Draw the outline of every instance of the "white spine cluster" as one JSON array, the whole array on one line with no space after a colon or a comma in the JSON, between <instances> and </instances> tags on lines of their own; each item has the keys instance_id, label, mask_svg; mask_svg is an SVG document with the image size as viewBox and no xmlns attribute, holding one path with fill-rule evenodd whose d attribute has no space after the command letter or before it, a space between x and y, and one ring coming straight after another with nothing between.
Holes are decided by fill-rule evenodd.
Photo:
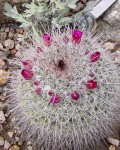
<instances>
[{"instance_id":1,"label":"white spine cluster","mask_svg":"<svg viewBox=\"0 0 120 150\"><path fill-rule=\"evenodd\" d=\"M16 119L16 126L19 126L23 137L28 138L34 138L40 150L42 146L45 150L60 150L58 149L81 150L90 149L98 142L112 133L114 128L120 123L120 111L119 94L120 90L118 73L116 63L115 65L111 58L111 54L107 50L102 47L103 43L99 40L99 36L91 37L90 33L83 33L82 37L78 43L74 43L71 30L69 29L61 33L59 30L52 32L50 38L51 38L50 45L47 46L43 38L35 39L32 38L31 43L27 43L19 52L15 61L13 62L21 67L11 79L11 85L9 103L10 111ZM34 75L31 80L27 80L22 76L21 71L24 67L21 61L26 61L30 60L32 64L32 71ZM60 101L54 105L51 104L51 97L49 94L50 91L60 96ZM93 63L90 59L91 55L97 51L100 51L100 59ZM93 89L89 89L86 85L89 80L97 82L97 87ZM76 101L72 99L71 93L76 91L79 93L79 97ZM35 88L39 88L42 90L41 94L35 94ZM41 82L37 85L33 83L37 81ZM91 73L95 75L90 75Z\"/></svg>"}]
</instances>

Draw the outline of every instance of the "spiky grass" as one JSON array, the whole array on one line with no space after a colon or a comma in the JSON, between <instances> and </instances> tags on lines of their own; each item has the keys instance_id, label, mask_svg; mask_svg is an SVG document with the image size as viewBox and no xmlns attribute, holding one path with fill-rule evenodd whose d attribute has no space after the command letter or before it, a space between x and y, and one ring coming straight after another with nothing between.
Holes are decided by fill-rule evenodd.
<instances>
[{"instance_id":1,"label":"spiky grass","mask_svg":"<svg viewBox=\"0 0 120 150\"><path fill-rule=\"evenodd\" d=\"M18 54L16 60L12 63L19 66L21 69L15 72L11 80L10 86L11 85L9 101L9 106L10 112L16 119L16 126L19 126L24 139L34 138L40 149L43 146L45 150L60 149L79 149L81 150L90 149L106 137L113 133L113 129L120 123L120 119L119 112L120 112L119 95L120 90L117 66L112 60L109 51L103 48L103 44L101 41L99 36L92 37L90 33L83 33L80 43L74 43L72 36L72 29L68 29L62 33L60 30L53 30L50 37L52 39L47 47L43 38L36 39L32 37L31 39L31 43L25 43L24 47L22 47ZM21 62L25 60L30 60L32 63L32 70L34 73L34 77L29 80L25 80L21 74L21 71L24 67ZM59 94L61 98L60 102L53 104L50 103L51 96L49 94L50 89L55 94ZM90 61L90 56L97 51L100 51L100 59L95 62ZM86 83L90 80L97 82L97 87L93 89L87 89ZM76 91L79 93L79 99L73 100L71 96L71 93ZM42 88L42 94L38 95L34 92L36 88ZM34 81L40 81L39 85L34 85ZM67 41L63 40L67 37ZM90 75L91 71L94 75ZM39 49L39 54L37 51Z\"/></svg>"}]
</instances>

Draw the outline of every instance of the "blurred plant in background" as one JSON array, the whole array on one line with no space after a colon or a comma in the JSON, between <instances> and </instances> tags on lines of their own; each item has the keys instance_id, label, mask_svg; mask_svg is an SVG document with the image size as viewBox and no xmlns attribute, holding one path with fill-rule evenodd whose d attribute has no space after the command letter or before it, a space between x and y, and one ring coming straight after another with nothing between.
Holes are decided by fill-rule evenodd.
<instances>
[{"instance_id":1,"label":"blurred plant in background","mask_svg":"<svg viewBox=\"0 0 120 150\"><path fill-rule=\"evenodd\" d=\"M57 27L61 27L74 22L78 19L85 13L90 10L94 7L94 2L92 1L87 3L85 7L85 8L80 11L76 10L79 8L77 8L78 0L64 0L66 1L60 0L38 0L34 1L34 0L30 3L24 3L22 6L24 7L24 11L23 13L19 13L15 5L13 8L9 3L5 3L4 7L5 11L5 15L12 18L21 23L20 27L27 28L29 27L35 35L40 34L44 31L50 30L47 28L51 28L51 25ZM80 4L82 4L81 2Z\"/></svg>"}]
</instances>

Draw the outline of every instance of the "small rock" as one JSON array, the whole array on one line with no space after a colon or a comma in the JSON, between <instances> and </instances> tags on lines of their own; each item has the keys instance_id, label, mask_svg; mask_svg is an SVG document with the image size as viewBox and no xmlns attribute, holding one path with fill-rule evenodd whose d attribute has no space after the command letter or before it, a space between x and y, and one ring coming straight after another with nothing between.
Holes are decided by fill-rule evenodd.
<instances>
[{"instance_id":1,"label":"small rock","mask_svg":"<svg viewBox=\"0 0 120 150\"><path fill-rule=\"evenodd\" d=\"M27 149L29 150L33 150L32 146L28 146Z\"/></svg>"},{"instance_id":2,"label":"small rock","mask_svg":"<svg viewBox=\"0 0 120 150\"><path fill-rule=\"evenodd\" d=\"M0 123L0 132L3 131L3 127Z\"/></svg>"},{"instance_id":3,"label":"small rock","mask_svg":"<svg viewBox=\"0 0 120 150\"><path fill-rule=\"evenodd\" d=\"M19 50L20 48L20 44L17 44L15 47L16 50Z\"/></svg>"},{"instance_id":4,"label":"small rock","mask_svg":"<svg viewBox=\"0 0 120 150\"><path fill-rule=\"evenodd\" d=\"M8 35L8 36L11 40L14 36L14 31L10 31Z\"/></svg>"},{"instance_id":5,"label":"small rock","mask_svg":"<svg viewBox=\"0 0 120 150\"><path fill-rule=\"evenodd\" d=\"M0 146L4 146L4 138L0 136Z\"/></svg>"},{"instance_id":6,"label":"small rock","mask_svg":"<svg viewBox=\"0 0 120 150\"><path fill-rule=\"evenodd\" d=\"M19 142L20 138L19 140L19 137L15 137L16 142Z\"/></svg>"},{"instance_id":7,"label":"small rock","mask_svg":"<svg viewBox=\"0 0 120 150\"><path fill-rule=\"evenodd\" d=\"M15 44L14 45L14 41L10 39L8 39L4 41L4 46L8 49L13 49Z\"/></svg>"},{"instance_id":8,"label":"small rock","mask_svg":"<svg viewBox=\"0 0 120 150\"><path fill-rule=\"evenodd\" d=\"M3 28L2 26L0 30L2 31L0 32L2 32L6 31L5 30L4 26Z\"/></svg>"},{"instance_id":9,"label":"small rock","mask_svg":"<svg viewBox=\"0 0 120 150\"><path fill-rule=\"evenodd\" d=\"M113 145L112 144L109 148L109 150L116 150L115 146Z\"/></svg>"},{"instance_id":10,"label":"small rock","mask_svg":"<svg viewBox=\"0 0 120 150\"><path fill-rule=\"evenodd\" d=\"M115 57L115 62L120 65L120 55L119 55Z\"/></svg>"},{"instance_id":11,"label":"small rock","mask_svg":"<svg viewBox=\"0 0 120 150\"><path fill-rule=\"evenodd\" d=\"M11 145L10 144L6 139L4 145L4 150L8 150L9 149Z\"/></svg>"},{"instance_id":12,"label":"small rock","mask_svg":"<svg viewBox=\"0 0 120 150\"><path fill-rule=\"evenodd\" d=\"M0 62L0 69L4 68L2 67L5 66L5 62L1 57Z\"/></svg>"},{"instance_id":13,"label":"small rock","mask_svg":"<svg viewBox=\"0 0 120 150\"><path fill-rule=\"evenodd\" d=\"M33 143L30 141L28 141L27 144L29 146Z\"/></svg>"},{"instance_id":14,"label":"small rock","mask_svg":"<svg viewBox=\"0 0 120 150\"><path fill-rule=\"evenodd\" d=\"M3 46L1 42L0 45L0 50L3 50Z\"/></svg>"},{"instance_id":15,"label":"small rock","mask_svg":"<svg viewBox=\"0 0 120 150\"><path fill-rule=\"evenodd\" d=\"M24 33L22 32L24 32L22 28L18 28L17 30L16 28L16 32L22 34Z\"/></svg>"},{"instance_id":16,"label":"small rock","mask_svg":"<svg viewBox=\"0 0 120 150\"><path fill-rule=\"evenodd\" d=\"M8 31L10 30L8 26L6 29L5 27L5 32L10 32Z\"/></svg>"},{"instance_id":17,"label":"small rock","mask_svg":"<svg viewBox=\"0 0 120 150\"><path fill-rule=\"evenodd\" d=\"M6 40L7 36L8 35L4 32L2 33L1 33L0 37L1 41L2 41Z\"/></svg>"},{"instance_id":18,"label":"small rock","mask_svg":"<svg viewBox=\"0 0 120 150\"><path fill-rule=\"evenodd\" d=\"M10 138L12 138L14 133L13 132L9 132L7 133Z\"/></svg>"},{"instance_id":19,"label":"small rock","mask_svg":"<svg viewBox=\"0 0 120 150\"><path fill-rule=\"evenodd\" d=\"M6 84L9 78L9 72L8 72L4 70L0 70L0 86Z\"/></svg>"},{"instance_id":20,"label":"small rock","mask_svg":"<svg viewBox=\"0 0 120 150\"><path fill-rule=\"evenodd\" d=\"M104 42L104 46L106 49L113 50L115 48L115 44L110 42L106 42L105 44Z\"/></svg>"},{"instance_id":21,"label":"small rock","mask_svg":"<svg viewBox=\"0 0 120 150\"><path fill-rule=\"evenodd\" d=\"M3 101L6 99L6 93L4 93L0 95L0 100Z\"/></svg>"},{"instance_id":22,"label":"small rock","mask_svg":"<svg viewBox=\"0 0 120 150\"><path fill-rule=\"evenodd\" d=\"M18 142L19 147L20 146L23 145L23 141L21 140L19 141Z\"/></svg>"},{"instance_id":23,"label":"small rock","mask_svg":"<svg viewBox=\"0 0 120 150\"><path fill-rule=\"evenodd\" d=\"M108 139L107 139L109 143L117 147L119 146L120 142L119 140L109 137Z\"/></svg>"},{"instance_id":24,"label":"small rock","mask_svg":"<svg viewBox=\"0 0 120 150\"><path fill-rule=\"evenodd\" d=\"M6 119L5 120L5 116L3 112L4 111L0 111L0 123L4 123Z\"/></svg>"},{"instance_id":25,"label":"small rock","mask_svg":"<svg viewBox=\"0 0 120 150\"><path fill-rule=\"evenodd\" d=\"M9 150L20 150L20 149L17 145L13 145Z\"/></svg>"},{"instance_id":26,"label":"small rock","mask_svg":"<svg viewBox=\"0 0 120 150\"><path fill-rule=\"evenodd\" d=\"M0 111L3 111L6 107L4 103L2 102L0 102Z\"/></svg>"},{"instance_id":27,"label":"small rock","mask_svg":"<svg viewBox=\"0 0 120 150\"><path fill-rule=\"evenodd\" d=\"M17 52L15 48L10 51L10 53L13 55L17 53L15 52Z\"/></svg>"}]
</instances>

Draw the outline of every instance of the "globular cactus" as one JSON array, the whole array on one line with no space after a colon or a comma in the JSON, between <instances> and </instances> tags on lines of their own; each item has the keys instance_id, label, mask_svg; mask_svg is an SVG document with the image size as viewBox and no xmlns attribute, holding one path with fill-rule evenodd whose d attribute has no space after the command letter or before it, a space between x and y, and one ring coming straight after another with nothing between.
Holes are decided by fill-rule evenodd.
<instances>
[{"instance_id":1,"label":"globular cactus","mask_svg":"<svg viewBox=\"0 0 120 150\"><path fill-rule=\"evenodd\" d=\"M119 94L120 90L117 66L112 59L110 52L103 47L103 43L98 35L94 37L88 32L82 32L77 29L72 30L70 29L65 29L62 33L59 29L45 34L39 38L34 38L30 36L31 42L27 42L23 47L22 45L13 64L17 64L19 68L11 78L11 84L9 104L10 113L15 117L16 123L15 125L19 127L24 139L34 138L34 140L38 145L38 150L42 147L46 150L60 150L66 149L77 150L94 149L93 147L103 139L113 133L113 129L120 123L120 109Z\"/></svg>"}]
</instances>

